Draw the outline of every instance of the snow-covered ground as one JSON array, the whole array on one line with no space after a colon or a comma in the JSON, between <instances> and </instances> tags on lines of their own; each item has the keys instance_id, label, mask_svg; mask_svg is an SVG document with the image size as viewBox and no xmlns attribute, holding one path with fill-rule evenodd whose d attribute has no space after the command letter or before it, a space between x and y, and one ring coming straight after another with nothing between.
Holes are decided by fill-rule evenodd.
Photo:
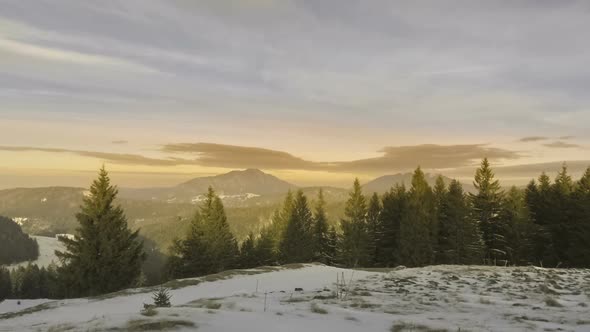
<instances>
[{"instance_id":1,"label":"snow-covered ground","mask_svg":"<svg viewBox=\"0 0 590 332\"><path fill-rule=\"evenodd\" d=\"M55 250L63 250L62 244L54 237L34 236L30 236L36 239L39 246L39 255L38 259L29 263L37 264L40 267L46 267L53 262L58 263L58 259L55 254ZM26 266L29 262L21 262L21 263L10 265L9 268L12 268L20 266Z\"/></svg>"},{"instance_id":2,"label":"snow-covered ground","mask_svg":"<svg viewBox=\"0 0 590 332\"><path fill-rule=\"evenodd\" d=\"M20 311L31 302L24 300L19 307L13 300L0 304L0 331L138 331L142 330L257 331L454 331L590 331L590 270L545 269L530 267L511 268L470 266L436 266L413 269L399 269L388 272L355 271L318 265L306 265L302 267L254 269L201 278L170 282L172 308L157 308L155 315L147 316L140 314L143 304L152 302L150 289L135 289L100 298L51 301ZM348 292L339 297L335 297L337 277L346 281ZM299 293L294 288L303 288Z\"/></svg>"}]
</instances>

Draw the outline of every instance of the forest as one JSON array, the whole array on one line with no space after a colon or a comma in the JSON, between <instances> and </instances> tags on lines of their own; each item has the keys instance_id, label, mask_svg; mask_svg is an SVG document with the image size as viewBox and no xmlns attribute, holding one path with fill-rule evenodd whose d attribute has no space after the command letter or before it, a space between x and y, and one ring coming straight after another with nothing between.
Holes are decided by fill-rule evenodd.
<instances>
[{"instance_id":1,"label":"forest","mask_svg":"<svg viewBox=\"0 0 590 332\"><path fill-rule=\"evenodd\" d=\"M302 191L288 192L281 207L276 210L268 224L239 243L230 229L222 201L211 187L194 216L186 233L174 240L169 256L160 266L163 279L195 277L232 269L293 263L319 262L330 265L355 268L404 266L413 267L441 264L516 266L521 265L566 268L590 267L590 166L579 180L571 179L566 164L553 180L543 173L523 189L501 187L487 159L483 159L474 176L475 193L465 193L460 182L453 180L447 186L441 176L431 188L419 166L415 171L410 185L397 185L384 194L364 195L359 181L355 180L344 208L344 217L334 222L327 213L322 190L313 205ZM13 270L0 269L0 297L30 298L43 297L57 298L99 295L146 284L142 266L146 258L145 248L138 232L129 230L123 209L113 203L117 194L116 186L111 186L107 171L102 169L76 217L79 223L78 233L74 239L63 238L66 251L57 253L62 264L40 269L34 265Z\"/></svg>"}]
</instances>

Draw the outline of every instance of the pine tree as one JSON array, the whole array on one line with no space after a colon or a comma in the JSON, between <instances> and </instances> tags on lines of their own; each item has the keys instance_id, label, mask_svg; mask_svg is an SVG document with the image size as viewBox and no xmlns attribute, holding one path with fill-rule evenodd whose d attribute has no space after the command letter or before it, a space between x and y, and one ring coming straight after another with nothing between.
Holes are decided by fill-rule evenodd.
<instances>
[{"instance_id":1,"label":"pine tree","mask_svg":"<svg viewBox=\"0 0 590 332\"><path fill-rule=\"evenodd\" d=\"M11 297L12 293L12 283L10 273L8 269L2 266L0 266L0 302L1 302L6 299Z\"/></svg>"},{"instance_id":2,"label":"pine tree","mask_svg":"<svg viewBox=\"0 0 590 332\"><path fill-rule=\"evenodd\" d=\"M170 301L171 297L167 288L161 288L159 289L153 293L153 297L154 305L157 307L170 307L171 305Z\"/></svg>"},{"instance_id":3,"label":"pine tree","mask_svg":"<svg viewBox=\"0 0 590 332\"><path fill-rule=\"evenodd\" d=\"M306 197L300 189L296 194L291 211L291 215L288 221L284 234L283 239L280 244L280 255L282 263L297 263L310 262L313 258L313 235L312 231L313 219L311 211L309 209Z\"/></svg>"},{"instance_id":4,"label":"pine tree","mask_svg":"<svg viewBox=\"0 0 590 332\"><path fill-rule=\"evenodd\" d=\"M422 266L432 264L435 256L434 245L436 238L432 239L432 230L435 226L436 216L434 197L432 190L426 181L425 176L419 166L415 171L412 180L412 187L409 193L408 200L408 208L401 221L400 228L399 259L401 264L408 266Z\"/></svg>"},{"instance_id":5,"label":"pine tree","mask_svg":"<svg viewBox=\"0 0 590 332\"><path fill-rule=\"evenodd\" d=\"M369 265L375 265L377 261L378 252L377 248L378 240L382 233L381 221L380 216L382 210L381 201L377 193L373 193L369 202L367 213L367 227L368 245L369 257L368 259Z\"/></svg>"},{"instance_id":6,"label":"pine tree","mask_svg":"<svg viewBox=\"0 0 590 332\"><path fill-rule=\"evenodd\" d=\"M440 225L441 221L441 215L443 206L447 198L448 192L446 185L442 176L438 175L436 178L435 185L433 189L434 200L434 204L436 219L436 227L431 228L431 238L437 240L434 246L435 256L435 262L440 263L443 259L443 249L439 248L441 241L445 241L441 237L444 232L439 228L443 226Z\"/></svg>"},{"instance_id":7,"label":"pine tree","mask_svg":"<svg viewBox=\"0 0 590 332\"><path fill-rule=\"evenodd\" d=\"M119 206L113 205L118 192L117 187L111 186L107 171L103 167L99 173L99 177L92 184L89 197L85 198L80 212L75 216L80 225L74 239L60 238L66 250L62 252L56 252L63 265L61 275L68 287L68 296L98 295L123 289L132 285L139 276L145 255L143 251L143 244L138 239L138 231L133 232L129 229L123 209Z\"/></svg>"},{"instance_id":8,"label":"pine tree","mask_svg":"<svg viewBox=\"0 0 590 332\"><path fill-rule=\"evenodd\" d=\"M255 247L255 251L257 259L257 265L259 266L272 265L276 264L277 261L275 253L274 240L273 235L268 228L264 228L261 232L259 237L256 242Z\"/></svg>"},{"instance_id":9,"label":"pine tree","mask_svg":"<svg viewBox=\"0 0 590 332\"><path fill-rule=\"evenodd\" d=\"M334 258L330 256L331 249L328 236L329 228L325 207L326 203L324 197L321 187L318 194L318 199L315 208L313 219L314 219L313 232L314 260L326 264Z\"/></svg>"},{"instance_id":10,"label":"pine tree","mask_svg":"<svg viewBox=\"0 0 590 332\"><path fill-rule=\"evenodd\" d=\"M352 192L350 192L348 201L345 206L345 217L341 221L341 225L342 235L339 241L338 250L340 257L340 261L345 265L351 267L365 266L369 264L371 253L370 254L369 240L366 220L367 214L367 209L365 197L363 196L359 180L355 179Z\"/></svg>"},{"instance_id":11,"label":"pine tree","mask_svg":"<svg viewBox=\"0 0 590 332\"><path fill-rule=\"evenodd\" d=\"M201 218L204 229L204 237L207 247L207 253L209 257L214 263L212 273L220 272L234 267L239 254L238 244L229 227L223 204L219 196L216 195L212 187L209 187L204 204L201 208L197 218Z\"/></svg>"},{"instance_id":12,"label":"pine tree","mask_svg":"<svg viewBox=\"0 0 590 332\"><path fill-rule=\"evenodd\" d=\"M500 219L504 221L507 247L507 258L511 264L524 265L531 262L533 246L532 241L533 228L526 205L523 193L515 187L512 187L504 197L501 212Z\"/></svg>"},{"instance_id":13,"label":"pine tree","mask_svg":"<svg viewBox=\"0 0 590 332\"><path fill-rule=\"evenodd\" d=\"M507 257L505 226L503 222L499 217L501 207L503 192L501 191L499 181L494 179L494 175L487 158L484 158L479 169L476 170L474 185L478 192L475 194L470 194L470 198L472 207L473 217L481 229L483 239L485 246L485 252L484 257L489 264L495 264L499 261L505 261Z\"/></svg>"},{"instance_id":14,"label":"pine tree","mask_svg":"<svg viewBox=\"0 0 590 332\"><path fill-rule=\"evenodd\" d=\"M399 257L400 227L402 218L407 212L407 201L408 203L406 188L402 185L391 189L389 192L385 193L382 199L382 210L380 216L381 231L377 239L377 245L376 264L387 267L395 266L399 264Z\"/></svg>"},{"instance_id":15,"label":"pine tree","mask_svg":"<svg viewBox=\"0 0 590 332\"><path fill-rule=\"evenodd\" d=\"M256 238L255 240L254 235L251 231L248 236L242 243L240 250L240 256L239 263L240 267L245 268L252 268L257 266L258 262L258 258L256 257L255 244Z\"/></svg>"},{"instance_id":16,"label":"pine tree","mask_svg":"<svg viewBox=\"0 0 590 332\"><path fill-rule=\"evenodd\" d=\"M293 194L291 190L289 190L286 195L282 205L280 209L276 209L272 217L272 221L270 231L273 237L274 247L274 251L277 256L280 250L279 246L284 237L284 234L286 230L289 219L291 216L294 203L294 199Z\"/></svg>"},{"instance_id":17,"label":"pine tree","mask_svg":"<svg viewBox=\"0 0 590 332\"><path fill-rule=\"evenodd\" d=\"M582 177L578 182L572 197L573 204L572 209L574 212L572 222L570 226L569 233L570 245L568 253L569 263L574 267L590 267L590 179L590 168L589 166Z\"/></svg>"},{"instance_id":18,"label":"pine tree","mask_svg":"<svg viewBox=\"0 0 590 332\"><path fill-rule=\"evenodd\" d=\"M552 242L558 261L556 265L562 265L569 266L569 260L568 253L570 250L570 238L569 234L572 222L572 216L574 212L572 208L573 207L572 194L574 190L574 185L572 179L568 173L566 164L564 164L561 171L558 174L551 188L551 204L553 212L549 221L549 231L551 235Z\"/></svg>"},{"instance_id":19,"label":"pine tree","mask_svg":"<svg viewBox=\"0 0 590 332\"><path fill-rule=\"evenodd\" d=\"M169 274L174 277L191 277L220 272L234 267L239 254L238 244L230 230L222 201L215 193L210 186L204 202L192 219L189 231L184 240L176 239L170 250L172 254L168 263Z\"/></svg>"}]
</instances>

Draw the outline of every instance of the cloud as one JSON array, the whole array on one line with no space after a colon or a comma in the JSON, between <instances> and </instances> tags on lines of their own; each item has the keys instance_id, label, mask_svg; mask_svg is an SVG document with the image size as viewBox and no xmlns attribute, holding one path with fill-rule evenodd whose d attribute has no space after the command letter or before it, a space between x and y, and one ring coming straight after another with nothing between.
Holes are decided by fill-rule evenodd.
<instances>
[{"instance_id":1,"label":"cloud","mask_svg":"<svg viewBox=\"0 0 590 332\"><path fill-rule=\"evenodd\" d=\"M556 141L542 145L549 148L580 148L581 146L577 144L569 143L561 141Z\"/></svg>"},{"instance_id":2,"label":"cloud","mask_svg":"<svg viewBox=\"0 0 590 332\"><path fill-rule=\"evenodd\" d=\"M124 154L55 148L0 146L0 151L37 151L53 153L69 153L81 156L95 158L119 164L154 166L167 166L190 165L238 169L243 168L256 168L274 170L294 170L340 172L383 173L412 169L418 166L425 168L451 168L474 165L483 157L487 157L493 160L517 159L521 157L521 153L487 146L483 144L461 145L442 145L428 144L412 146L386 147L380 150L381 155L377 157L350 161L341 161L319 162L306 160L286 152L256 147L250 147L208 143L177 143L163 145L159 151L171 155L189 155L190 158L169 157L165 158L151 158L134 154Z\"/></svg>"},{"instance_id":3,"label":"cloud","mask_svg":"<svg viewBox=\"0 0 590 332\"><path fill-rule=\"evenodd\" d=\"M154 70L145 66L139 64L109 56L90 54L56 48L40 46L0 37L0 49L9 52L21 55L53 61L64 62L83 65L110 66L120 69L123 68L141 72L155 72Z\"/></svg>"},{"instance_id":4,"label":"cloud","mask_svg":"<svg viewBox=\"0 0 590 332\"><path fill-rule=\"evenodd\" d=\"M206 143L180 143L164 145L161 150L167 153L188 153L197 155L196 162L203 166L210 166L232 168L294 169L307 170L319 170L335 172L359 172L378 173L411 169L420 165L425 168L450 168L470 165L484 157L496 160L517 159L521 157L520 153L479 144L465 145L442 145L428 144L412 146L386 147L379 151L383 155L373 158L349 161L315 162L302 159L285 152L253 147L247 147Z\"/></svg>"},{"instance_id":5,"label":"cloud","mask_svg":"<svg viewBox=\"0 0 590 332\"><path fill-rule=\"evenodd\" d=\"M425 168L454 168L476 164L481 159L485 157L494 160L509 160L518 159L523 156L518 152L497 148L489 147L483 144L459 145L447 145L425 144L423 145L391 147L386 147L381 150L383 155L379 157L354 161L339 163L337 167L351 171L378 172L386 172L398 170L411 169L417 166Z\"/></svg>"},{"instance_id":6,"label":"cloud","mask_svg":"<svg viewBox=\"0 0 590 332\"><path fill-rule=\"evenodd\" d=\"M573 139L576 137L574 136L562 136L558 138L561 140L568 140Z\"/></svg>"},{"instance_id":7,"label":"cloud","mask_svg":"<svg viewBox=\"0 0 590 332\"><path fill-rule=\"evenodd\" d=\"M546 140L550 139L549 137L539 136L527 136L529 137L524 137L519 140L521 142L534 142Z\"/></svg>"},{"instance_id":8,"label":"cloud","mask_svg":"<svg viewBox=\"0 0 590 332\"><path fill-rule=\"evenodd\" d=\"M307 170L320 168L322 163L317 163L305 160L285 152L255 147L249 147L209 143L179 143L164 145L160 151L170 153L193 154L198 156L198 163L203 166L207 166L233 168L253 168L276 169L305 169Z\"/></svg>"},{"instance_id":9,"label":"cloud","mask_svg":"<svg viewBox=\"0 0 590 332\"><path fill-rule=\"evenodd\" d=\"M122 154L90 151L55 148L29 147L17 146L0 146L0 151L19 152L27 152L34 151L52 153L68 153L86 157L94 158L118 164L154 166L174 166L189 163L185 161L173 159L163 159L151 158L134 154Z\"/></svg>"},{"instance_id":10,"label":"cloud","mask_svg":"<svg viewBox=\"0 0 590 332\"><path fill-rule=\"evenodd\" d=\"M112 144L119 145L123 145L128 144L128 141L126 140L115 140L111 142Z\"/></svg>"}]
</instances>

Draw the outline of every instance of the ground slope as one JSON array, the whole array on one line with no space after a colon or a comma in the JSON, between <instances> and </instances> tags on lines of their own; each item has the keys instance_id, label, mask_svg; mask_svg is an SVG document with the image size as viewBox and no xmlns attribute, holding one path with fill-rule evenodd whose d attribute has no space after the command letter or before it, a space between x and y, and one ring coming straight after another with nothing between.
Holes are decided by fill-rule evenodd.
<instances>
[{"instance_id":1,"label":"ground slope","mask_svg":"<svg viewBox=\"0 0 590 332\"><path fill-rule=\"evenodd\" d=\"M587 305L590 301L590 270L563 270L559 269L450 266L438 266L382 272L355 271L317 265L308 265L301 267L267 268L230 272L198 279L186 279L170 283L173 308L158 309L157 314L148 317L140 314L143 304L152 302L149 289L136 289L96 299L80 299L49 302L17 312L13 311L41 303L24 301L19 307L14 300L0 303L0 331L105 331L171 330L229 331L449 331L590 331L590 317ZM340 298L334 296L336 289L336 275L344 275L349 291ZM295 292L294 288L303 288L303 292Z\"/></svg>"}]
</instances>

